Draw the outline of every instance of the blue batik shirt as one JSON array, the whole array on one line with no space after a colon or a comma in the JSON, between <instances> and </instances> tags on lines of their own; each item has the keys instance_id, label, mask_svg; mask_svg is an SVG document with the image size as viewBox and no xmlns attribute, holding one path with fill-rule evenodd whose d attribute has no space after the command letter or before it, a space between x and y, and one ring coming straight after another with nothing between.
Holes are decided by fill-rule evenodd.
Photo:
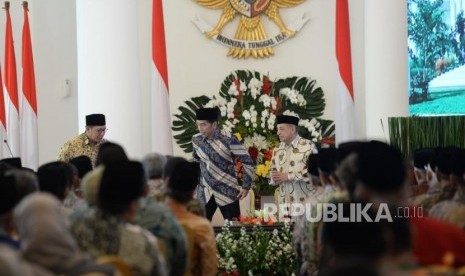
<instances>
[{"instance_id":1,"label":"blue batik shirt","mask_svg":"<svg viewBox=\"0 0 465 276\"><path fill-rule=\"evenodd\" d=\"M213 195L218 206L224 206L236 201L241 187L239 185L235 160L242 163L243 166L242 171L243 175L242 182L242 188L248 190L254 178L254 169L253 161L248 152L236 137L225 131L216 129L211 139L205 137L200 134L195 135L192 140L193 146L193 154L194 160L200 163L201 175L198 188L197 187L198 199L205 204Z\"/></svg>"}]
</instances>

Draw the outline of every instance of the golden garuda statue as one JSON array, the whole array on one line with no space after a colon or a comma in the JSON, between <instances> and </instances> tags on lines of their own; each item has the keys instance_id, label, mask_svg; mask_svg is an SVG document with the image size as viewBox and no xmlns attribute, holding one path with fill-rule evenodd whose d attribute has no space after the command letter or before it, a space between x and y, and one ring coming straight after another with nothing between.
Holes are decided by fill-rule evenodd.
<instances>
[{"instance_id":1,"label":"golden garuda statue","mask_svg":"<svg viewBox=\"0 0 465 276\"><path fill-rule=\"evenodd\" d=\"M279 12L279 8L286 8L295 6L304 2L306 0L195 0L199 5L213 9L222 9L222 13L218 23L213 29L203 21L197 17L194 22L201 31L208 37L216 40L222 44L231 47L227 55L236 58L249 58L247 57L262 58L267 57L274 54L272 47L294 36L307 21L303 16L295 22L287 27L284 23ZM266 33L261 20L263 14L273 21L278 27L281 33L276 36L269 38ZM241 15L234 39L230 39L220 33L226 24L234 19L237 15Z\"/></svg>"}]
</instances>

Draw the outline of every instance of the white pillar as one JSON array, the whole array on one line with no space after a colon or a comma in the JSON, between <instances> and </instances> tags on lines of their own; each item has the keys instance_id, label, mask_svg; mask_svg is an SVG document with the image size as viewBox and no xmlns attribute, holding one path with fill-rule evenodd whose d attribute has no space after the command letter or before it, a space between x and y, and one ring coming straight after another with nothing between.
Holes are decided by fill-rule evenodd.
<instances>
[{"instance_id":1,"label":"white pillar","mask_svg":"<svg viewBox=\"0 0 465 276\"><path fill-rule=\"evenodd\" d=\"M367 139L373 139L384 140L389 138L387 122L387 117L404 116L409 116L408 95L408 76L407 35L407 2L398 0L371 0L365 2L365 81L366 119ZM380 121L380 120L383 120L384 131Z\"/></svg>"},{"instance_id":2,"label":"white pillar","mask_svg":"<svg viewBox=\"0 0 465 276\"><path fill-rule=\"evenodd\" d=\"M142 118L139 54L139 47L137 9L137 2L124 0L76 0L78 56L78 89L79 93L78 108L80 126L84 128L86 114L95 113L105 113L108 131L105 137L109 140L121 144L126 150L129 156L136 159L143 155Z\"/></svg>"}]
</instances>

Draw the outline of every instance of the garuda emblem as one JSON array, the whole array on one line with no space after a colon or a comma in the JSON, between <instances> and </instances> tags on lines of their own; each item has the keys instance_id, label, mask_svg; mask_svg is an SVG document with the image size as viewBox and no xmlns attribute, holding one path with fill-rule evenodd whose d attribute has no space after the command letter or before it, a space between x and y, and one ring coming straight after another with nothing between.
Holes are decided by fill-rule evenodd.
<instances>
[{"instance_id":1,"label":"garuda emblem","mask_svg":"<svg viewBox=\"0 0 465 276\"><path fill-rule=\"evenodd\" d=\"M283 42L296 34L308 20L302 15L289 25L285 25L279 13L279 8L286 8L295 6L304 2L306 0L195 0L198 4L211 9L222 9L222 14L217 25L213 28L197 16L193 23L208 37L230 48L228 55L235 58L247 58L251 57L258 58L264 58L274 54L272 47ZM262 15L266 16L274 22L278 26L280 33L272 37L268 37L261 20ZM230 38L220 32L227 23L233 20L236 16L240 16L240 20L234 38Z\"/></svg>"}]
</instances>

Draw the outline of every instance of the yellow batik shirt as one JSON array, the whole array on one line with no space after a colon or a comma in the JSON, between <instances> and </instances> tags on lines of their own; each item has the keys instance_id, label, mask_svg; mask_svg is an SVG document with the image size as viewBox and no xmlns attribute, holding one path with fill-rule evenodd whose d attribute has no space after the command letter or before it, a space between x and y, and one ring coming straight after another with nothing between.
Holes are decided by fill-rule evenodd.
<instances>
[{"instance_id":1,"label":"yellow batik shirt","mask_svg":"<svg viewBox=\"0 0 465 276\"><path fill-rule=\"evenodd\" d=\"M83 155L87 156L91 159L93 168L95 166L98 151L102 143L106 142L106 140L103 140L99 143L92 145L89 142L89 140L84 132L65 143L60 150L58 155L57 160L67 162L76 157Z\"/></svg>"}]
</instances>

